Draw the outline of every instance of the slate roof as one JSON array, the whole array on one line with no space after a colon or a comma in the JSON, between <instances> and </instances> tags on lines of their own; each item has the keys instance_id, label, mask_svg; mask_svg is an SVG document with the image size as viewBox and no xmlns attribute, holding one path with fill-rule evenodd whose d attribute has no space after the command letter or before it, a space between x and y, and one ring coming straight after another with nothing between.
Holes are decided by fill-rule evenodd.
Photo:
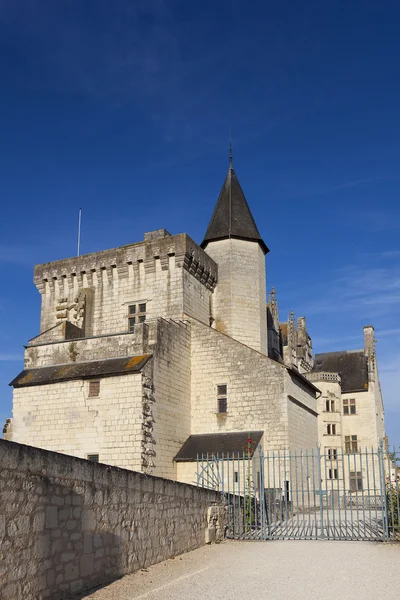
<instances>
[{"instance_id":1,"label":"slate roof","mask_svg":"<svg viewBox=\"0 0 400 600\"><path fill-rule=\"evenodd\" d=\"M322 371L339 373L341 377L342 387L342 392L349 392L364 391L368 389L368 372L367 359L362 349L355 351L344 351L316 354L314 367L313 371L321 372Z\"/></svg>"},{"instance_id":2,"label":"slate roof","mask_svg":"<svg viewBox=\"0 0 400 600\"><path fill-rule=\"evenodd\" d=\"M234 169L230 166L223 185L213 214L203 241L200 247L205 248L209 242L223 239L232 238L254 241L259 243L265 254L270 251L269 250L261 237L243 192Z\"/></svg>"},{"instance_id":3,"label":"slate roof","mask_svg":"<svg viewBox=\"0 0 400 600\"><path fill-rule=\"evenodd\" d=\"M40 385L71 380L110 376L136 373L140 372L147 362L151 355L134 356L110 359L50 366L23 370L9 385L16 387L14 388Z\"/></svg>"},{"instance_id":4,"label":"slate roof","mask_svg":"<svg viewBox=\"0 0 400 600\"><path fill-rule=\"evenodd\" d=\"M237 457L240 456L249 449L250 456L253 456L254 452L258 445L263 435L264 431L252 431L250 432L237 432L191 435L186 441L176 456L174 460L178 462L190 462L195 461L198 457L214 454L233 454ZM247 441L251 438L251 442Z\"/></svg>"}]
</instances>

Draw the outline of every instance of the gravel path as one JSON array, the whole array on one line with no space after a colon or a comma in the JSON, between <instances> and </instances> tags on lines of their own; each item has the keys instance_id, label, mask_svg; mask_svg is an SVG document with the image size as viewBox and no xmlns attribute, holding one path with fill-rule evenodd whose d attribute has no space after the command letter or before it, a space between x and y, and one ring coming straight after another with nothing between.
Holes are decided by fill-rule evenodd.
<instances>
[{"instance_id":1,"label":"gravel path","mask_svg":"<svg viewBox=\"0 0 400 600\"><path fill-rule=\"evenodd\" d=\"M274 541L270 542L227 542L217 545L207 546L126 577L92 593L84 596L85 600L179 600L212 599L235 600L254 598L280 600L375 600L380 597L395 598L400 596L400 544L388 544L369 542L311 541Z\"/></svg>"}]
</instances>

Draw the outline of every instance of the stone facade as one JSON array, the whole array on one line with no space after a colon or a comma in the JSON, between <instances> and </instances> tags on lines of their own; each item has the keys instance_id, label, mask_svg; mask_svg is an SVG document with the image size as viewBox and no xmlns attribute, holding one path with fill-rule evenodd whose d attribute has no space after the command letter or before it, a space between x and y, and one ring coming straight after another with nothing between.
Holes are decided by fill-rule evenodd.
<instances>
[{"instance_id":1,"label":"stone facade","mask_svg":"<svg viewBox=\"0 0 400 600\"><path fill-rule=\"evenodd\" d=\"M267 449L300 449L316 447L325 418L321 410L320 388L325 395L325 382L316 371L311 339L303 316L296 321L292 310L286 322L281 323L274 289L266 302L266 272L265 259L268 249L258 231L231 164L205 238L200 247L187 234L171 235L164 229L146 233L143 241L118 248L36 266L33 279L41 295L40 334L28 342L25 352L25 370L14 379L13 419L4 427L7 439L83 458L96 456L100 462L170 478L180 478L186 467L174 465L174 458L191 434L263 431L262 448ZM376 415L370 403L363 444L384 436L383 413L372 333L367 330L365 360L369 361L368 390L359 392L374 398ZM133 365L142 359L146 362L135 370ZM184 479L194 479L192 470Z\"/></svg>"},{"instance_id":2,"label":"stone facade","mask_svg":"<svg viewBox=\"0 0 400 600\"><path fill-rule=\"evenodd\" d=\"M63 600L109 581L196 548L207 542L223 538L226 524L224 502L218 493L136 473L0 440L0 537L2 541L0 551L0 597L4 600L28 599L43 600Z\"/></svg>"}]
</instances>

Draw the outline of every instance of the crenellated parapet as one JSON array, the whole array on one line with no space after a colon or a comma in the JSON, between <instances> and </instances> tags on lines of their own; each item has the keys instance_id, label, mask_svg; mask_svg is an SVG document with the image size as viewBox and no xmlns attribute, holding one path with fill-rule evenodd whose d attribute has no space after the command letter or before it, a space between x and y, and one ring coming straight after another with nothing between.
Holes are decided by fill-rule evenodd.
<instances>
[{"instance_id":1,"label":"crenellated parapet","mask_svg":"<svg viewBox=\"0 0 400 600\"><path fill-rule=\"evenodd\" d=\"M208 290L214 290L217 282L217 264L186 234L179 235L150 238L145 241L113 249L43 264L36 266L34 272L34 283L41 294L49 293L54 294L59 304L60 315L65 309L65 305L72 294L78 298L80 290L90 287L98 287L116 282L132 276L140 277L148 274L166 271L172 268L182 268L186 270L204 285Z\"/></svg>"}]
</instances>

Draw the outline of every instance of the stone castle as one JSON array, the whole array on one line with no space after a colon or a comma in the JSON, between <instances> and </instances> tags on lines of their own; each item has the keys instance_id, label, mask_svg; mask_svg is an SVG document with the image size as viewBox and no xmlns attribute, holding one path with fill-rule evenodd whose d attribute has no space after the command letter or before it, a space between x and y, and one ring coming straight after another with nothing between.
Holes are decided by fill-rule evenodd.
<instances>
[{"instance_id":1,"label":"stone castle","mask_svg":"<svg viewBox=\"0 0 400 600\"><path fill-rule=\"evenodd\" d=\"M266 298L266 255L269 251L259 232L231 162L205 237L200 246L186 234L171 235L164 229L146 233L142 241L118 248L35 266L34 281L41 295L40 335L27 342L24 369L13 381L13 418L7 421L3 437L17 442L190 483L195 481L196 455L244 448L248 438L265 449L306 449L319 445L329 452L377 446L384 437L384 414L376 360L373 326L364 327L364 349L314 355L304 316L296 320L292 312L286 322L280 322L275 290Z\"/></svg>"}]
</instances>

